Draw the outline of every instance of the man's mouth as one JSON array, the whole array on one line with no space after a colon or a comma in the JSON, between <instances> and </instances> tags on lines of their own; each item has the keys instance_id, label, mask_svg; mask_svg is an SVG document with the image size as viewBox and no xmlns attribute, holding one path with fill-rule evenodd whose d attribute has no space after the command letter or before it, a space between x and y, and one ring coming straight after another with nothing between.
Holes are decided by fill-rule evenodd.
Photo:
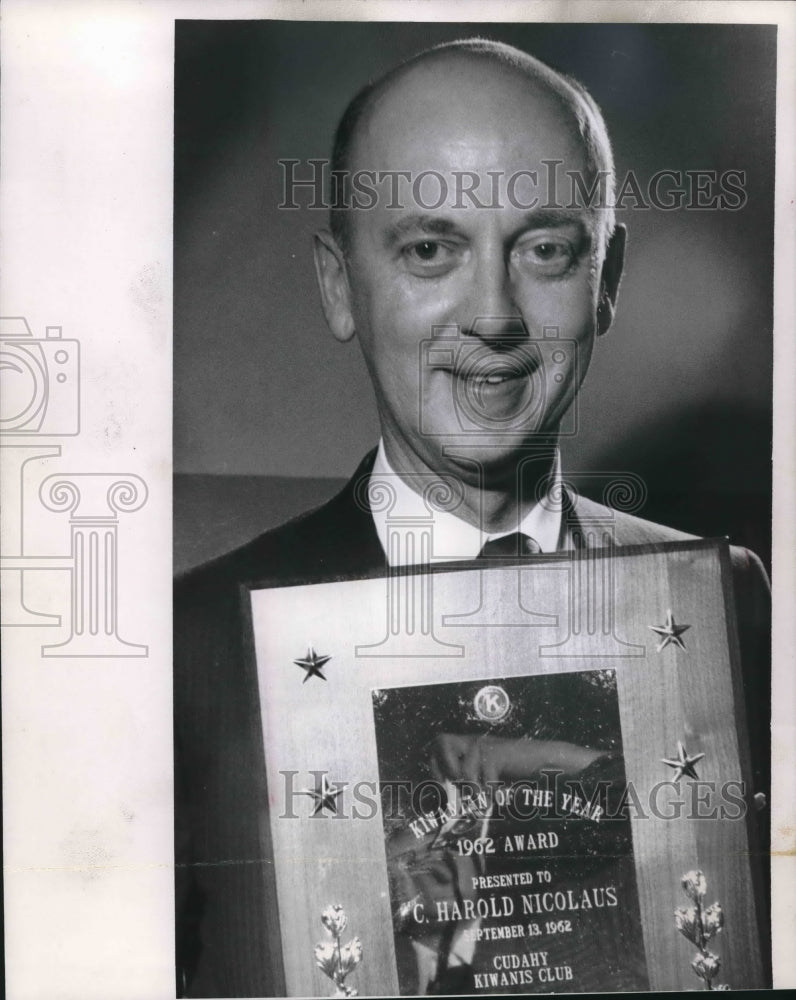
<instances>
[{"instance_id":1,"label":"man's mouth","mask_svg":"<svg viewBox=\"0 0 796 1000\"><path fill-rule=\"evenodd\" d=\"M528 377L528 373L511 370L502 371L485 374L478 373L474 374L457 372L457 377L462 378L477 385L498 385L510 381L515 381L519 379Z\"/></svg>"},{"instance_id":2,"label":"man's mouth","mask_svg":"<svg viewBox=\"0 0 796 1000\"><path fill-rule=\"evenodd\" d=\"M451 375L475 387L497 386L505 384L526 381L533 377L539 365L538 359L531 356L524 356L520 358L513 357L498 360L494 358L484 358L474 359L474 362L456 366L449 370Z\"/></svg>"}]
</instances>

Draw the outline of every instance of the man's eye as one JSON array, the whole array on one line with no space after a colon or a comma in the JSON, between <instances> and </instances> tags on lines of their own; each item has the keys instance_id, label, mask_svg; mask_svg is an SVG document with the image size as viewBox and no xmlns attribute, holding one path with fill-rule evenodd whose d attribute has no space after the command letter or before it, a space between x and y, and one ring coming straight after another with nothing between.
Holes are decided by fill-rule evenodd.
<instances>
[{"instance_id":1,"label":"man's eye","mask_svg":"<svg viewBox=\"0 0 796 1000\"><path fill-rule=\"evenodd\" d=\"M553 259L558 256L568 256L568 249L564 244L552 243L542 243L535 245L533 249L537 257L546 261Z\"/></svg>"},{"instance_id":2,"label":"man's eye","mask_svg":"<svg viewBox=\"0 0 796 1000\"><path fill-rule=\"evenodd\" d=\"M565 273L574 261L576 255L569 241L553 240L538 240L533 242L528 242L515 249L512 255L515 262L521 267L534 270L542 274L555 276Z\"/></svg>"},{"instance_id":3,"label":"man's eye","mask_svg":"<svg viewBox=\"0 0 796 1000\"><path fill-rule=\"evenodd\" d=\"M424 261L433 261L437 256L440 249L440 245L433 241L426 241L416 244L410 249L419 260Z\"/></svg>"},{"instance_id":4,"label":"man's eye","mask_svg":"<svg viewBox=\"0 0 796 1000\"><path fill-rule=\"evenodd\" d=\"M419 276L431 277L443 274L453 267L456 261L456 249L449 244L434 240L420 240L404 248L402 252L408 268L413 273Z\"/></svg>"}]
</instances>

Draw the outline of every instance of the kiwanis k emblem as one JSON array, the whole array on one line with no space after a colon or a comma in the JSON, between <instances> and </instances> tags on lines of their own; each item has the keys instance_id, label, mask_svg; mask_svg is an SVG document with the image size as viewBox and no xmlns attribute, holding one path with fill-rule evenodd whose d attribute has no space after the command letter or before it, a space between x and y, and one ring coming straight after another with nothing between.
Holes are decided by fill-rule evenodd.
<instances>
[{"instance_id":1,"label":"kiwanis k emblem","mask_svg":"<svg viewBox=\"0 0 796 1000\"><path fill-rule=\"evenodd\" d=\"M488 685L479 690L474 699L474 708L478 717L486 722L493 723L499 722L507 716L511 708L511 702L507 693L502 687L495 685Z\"/></svg>"}]
</instances>

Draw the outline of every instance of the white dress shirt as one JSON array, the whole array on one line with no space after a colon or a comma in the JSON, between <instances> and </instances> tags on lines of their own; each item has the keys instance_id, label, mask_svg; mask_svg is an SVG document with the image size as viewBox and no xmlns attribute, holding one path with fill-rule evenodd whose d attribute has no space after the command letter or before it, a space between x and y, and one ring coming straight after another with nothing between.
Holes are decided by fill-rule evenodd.
<instances>
[{"instance_id":1,"label":"white dress shirt","mask_svg":"<svg viewBox=\"0 0 796 1000\"><path fill-rule=\"evenodd\" d=\"M371 490L378 496L380 483L394 495L394 502L383 510L373 504L371 512L380 542L391 567L426 562L436 563L457 560L471 560L477 557L486 542L518 531L535 539L543 553L556 552L559 545L562 517L560 505L536 503L516 527L489 534L448 511L435 509L432 503L428 503L393 470L387 458L382 439L379 445L370 480ZM432 524L430 557L426 558L415 549L413 559L411 547L404 545L388 545L389 531L401 530L399 526ZM556 452L548 496L560 485L560 455Z\"/></svg>"}]
</instances>

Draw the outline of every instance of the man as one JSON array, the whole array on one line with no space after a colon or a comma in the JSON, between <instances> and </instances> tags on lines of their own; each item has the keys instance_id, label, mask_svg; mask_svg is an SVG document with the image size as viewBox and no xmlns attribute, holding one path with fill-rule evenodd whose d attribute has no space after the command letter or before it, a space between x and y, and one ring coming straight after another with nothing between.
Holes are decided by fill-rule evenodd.
<instances>
[{"instance_id":1,"label":"man","mask_svg":"<svg viewBox=\"0 0 796 1000\"><path fill-rule=\"evenodd\" d=\"M251 582L284 584L360 576L408 563L476 558L483 551L511 556L604 544L583 523L610 522L612 543L621 546L685 540L685 534L601 507L562 489L557 446L558 432L587 371L595 343L611 326L623 265L626 235L610 209L613 169L610 143L599 111L584 90L534 59L503 44L469 40L423 52L354 98L337 129L333 166L341 180L330 231L316 235L315 257L324 313L335 338L359 340L376 395L383 438L341 493L324 505L196 571L179 583L175 604L175 741L176 745L179 987L191 996L254 996L274 992L277 973L263 941L277 932L268 923L268 821L263 789L264 759L256 689L245 671L242 586ZM757 559L745 550L732 550L744 664L766 665L766 581ZM392 515L434 517L433 549L421 554L412 547L412 532L392 542L386 513L373 498L389 489ZM748 699L753 722L766 729L765 678L749 679ZM579 178L574 190L584 196L559 198L558 178ZM453 500L445 509L428 500L441 486ZM757 762L758 782L765 771L765 750Z\"/></svg>"}]
</instances>

